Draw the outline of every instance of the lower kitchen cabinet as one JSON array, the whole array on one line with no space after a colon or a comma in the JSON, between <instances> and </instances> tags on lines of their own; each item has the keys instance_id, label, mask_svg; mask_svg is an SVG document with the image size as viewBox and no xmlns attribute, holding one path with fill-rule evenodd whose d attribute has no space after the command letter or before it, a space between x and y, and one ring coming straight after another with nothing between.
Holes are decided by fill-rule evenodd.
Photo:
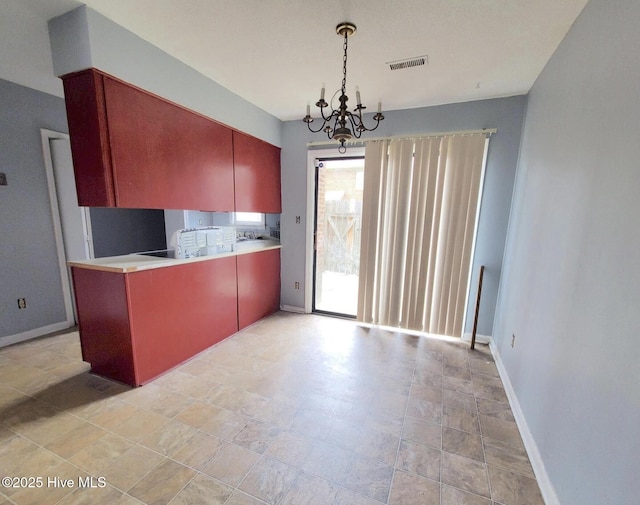
<instances>
[{"instance_id":1,"label":"lower kitchen cabinet","mask_svg":"<svg viewBox=\"0 0 640 505\"><path fill-rule=\"evenodd\" d=\"M127 273L119 273L72 267L83 359L90 363L93 372L134 386L143 384L187 360L196 354L238 331L237 310L236 257L229 257Z\"/></svg>"},{"instance_id":2,"label":"lower kitchen cabinet","mask_svg":"<svg viewBox=\"0 0 640 505\"><path fill-rule=\"evenodd\" d=\"M272 249L237 256L238 285L238 327L242 329L280 309L280 249Z\"/></svg>"}]
</instances>

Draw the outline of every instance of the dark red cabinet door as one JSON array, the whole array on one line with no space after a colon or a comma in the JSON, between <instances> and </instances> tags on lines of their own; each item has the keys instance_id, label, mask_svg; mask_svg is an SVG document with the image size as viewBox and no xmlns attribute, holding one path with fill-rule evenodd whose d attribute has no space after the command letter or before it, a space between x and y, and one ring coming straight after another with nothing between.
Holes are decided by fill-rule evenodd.
<instances>
[{"instance_id":1,"label":"dark red cabinet door","mask_svg":"<svg viewBox=\"0 0 640 505\"><path fill-rule=\"evenodd\" d=\"M234 180L232 131L227 127L124 83L105 76L104 83L112 166L117 206L129 208L192 209L215 211L234 211Z\"/></svg>"},{"instance_id":2,"label":"dark red cabinet door","mask_svg":"<svg viewBox=\"0 0 640 505\"><path fill-rule=\"evenodd\" d=\"M238 324L241 329L279 310L280 302L280 249L273 249L253 253L238 255L237 260L238 284Z\"/></svg>"},{"instance_id":3,"label":"dark red cabinet door","mask_svg":"<svg viewBox=\"0 0 640 505\"><path fill-rule=\"evenodd\" d=\"M235 210L246 212L281 213L281 179L280 148L274 146L253 137L234 131L233 136L234 167L235 173Z\"/></svg>"},{"instance_id":4,"label":"dark red cabinet door","mask_svg":"<svg viewBox=\"0 0 640 505\"><path fill-rule=\"evenodd\" d=\"M78 202L82 206L115 206L115 195L112 177L108 134L104 99L103 78L101 74L91 71L87 71L64 76L63 81L67 117L74 168Z\"/></svg>"},{"instance_id":5,"label":"dark red cabinet door","mask_svg":"<svg viewBox=\"0 0 640 505\"><path fill-rule=\"evenodd\" d=\"M234 257L223 258L137 272L127 274L131 317L131 331L138 383L144 383L187 360L196 354L238 331L236 314L237 308L236 266Z\"/></svg>"}]
</instances>

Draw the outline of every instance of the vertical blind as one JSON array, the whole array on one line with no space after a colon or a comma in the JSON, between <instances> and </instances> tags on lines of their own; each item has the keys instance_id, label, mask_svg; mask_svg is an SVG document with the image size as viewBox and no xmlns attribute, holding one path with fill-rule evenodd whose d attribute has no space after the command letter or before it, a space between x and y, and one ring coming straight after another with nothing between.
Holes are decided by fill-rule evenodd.
<instances>
[{"instance_id":1,"label":"vertical blind","mask_svg":"<svg viewBox=\"0 0 640 505\"><path fill-rule=\"evenodd\" d=\"M370 142L366 144L359 287L357 319L363 322L453 336L461 336L466 301L484 155L487 143L484 133L415 139L402 139Z\"/></svg>"}]
</instances>

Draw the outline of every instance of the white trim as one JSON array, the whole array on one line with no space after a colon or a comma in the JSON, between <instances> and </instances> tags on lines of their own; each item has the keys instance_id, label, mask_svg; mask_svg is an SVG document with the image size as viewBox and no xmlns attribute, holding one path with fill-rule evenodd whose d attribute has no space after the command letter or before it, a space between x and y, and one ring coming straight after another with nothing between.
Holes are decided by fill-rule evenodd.
<instances>
[{"instance_id":1,"label":"white trim","mask_svg":"<svg viewBox=\"0 0 640 505\"><path fill-rule=\"evenodd\" d=\"M476 334L476 343L483 344L488 344L492 341L492 337L491 336L483 335ZM469 332L465 332L462 337L461 340L467 342L471 342L472 336L473 335Z\"/></svg>"},{"instance_id":2,"label":"white trim","mask_svg":"<svg viewBox=\"0 0 640 505\"><path fill-rule=\"evenodd\" d=\"M537 482L546 505L561 505L557 495L555 489L550 480L543 460L536 443L530 431L524 414L510 380L495 343L492 338L489 344L493 356L516 422L522 438L534 472Z\"/></svg>"},{"instance_id":3,"label":"white trim","mask_svg":"<svg viewBox=\"0 0 640 505\"><path fill-rule=\"evenodd\" d=\"M313 281L313 236L315 225L315 197L316 185L315 183L316 159L335 158L364 157L364 147L354 148L343 154L338 153L336 149L308 150L307 161L307 209L306 232L305 276L304 297L304 309L305 313L312 313Z\"/></svg>"},{"instance_id":4,"label":"white trim","mask_svg":"<svg viewBox=\"0 0 640 505\"><path fill-rule=\"evenodd\" d=\"M459 131L440 132L418 135L406 135L383 137L353 138L345 142L348 145L353 145L360 146L367 142L376 142L388 140L413 140L437 137L452 136L483 134L490 136L498 132L497 128L489 128L485 129ZM326 140L322 141L307 142L307 147L322 146L335 146L336 148L340 145L337 141Z\"/></svg>"},{"instance_id":5,"label":"white trim","mask_svg":"<svg viewBox=\"0 0 640 505\"><path fill-rule=\"evenodd\" d=\"M40 129L45 169L48 187L49 200L55 239L63 298L65 309L66 325L71 326L75 324L73 303L71 295L71 288L67 271L66 260L58 200L56 192L55 179L51 154L50 139L69 139L69 135L45 129Z\"/></svg>"},{"instance_id":6,"label":"white trim","mask_svg":"<svg viewBox=\"0 0 640 505\"><path fill-rule=\"evenodd\" d=\"M300 307L288 305L281 305L281 307L280 307L282 311L298 313L302 314L307 313L304 307Z\"/></svg>"},{"instance_id":7,"label":"white trim","mask_svg":"<svg viewBox=\"0 0 640 505\"><path fill-rule=\"evenodd\" d=\"M70 325L66 322L61 322L34 329L21 333L0 338L0 348L49 334L73 327L74 325Z\"/></svg>"}]
</instances>

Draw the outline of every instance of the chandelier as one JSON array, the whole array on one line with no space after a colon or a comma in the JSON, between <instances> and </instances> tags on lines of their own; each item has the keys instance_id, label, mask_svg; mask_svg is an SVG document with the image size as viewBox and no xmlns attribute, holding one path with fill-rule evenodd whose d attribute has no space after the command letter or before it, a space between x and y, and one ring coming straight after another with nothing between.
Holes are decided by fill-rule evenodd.
<instances>
[{"instance_id":1,"label":"chandelier","mask_svg":"<svg viewBox=\"0 0 640 505\"><path fill-rule=\"evenodd\" d=\"M377 113L373 117L376 125L370 128L365 126L362 115L362 111L367 108L361 102L359 91L356 87L356 100L357 104L353 111L349 111L347 107L348 98L346 94L347 60L347 53L348 37L354 34L357 28L353 23L344 22L336 26L336 33L344 38L343 75L341 89L335 92L334 97L340 92L338 109L331 108L330 114L326 115L325 110L330 104L325 101L325 87L321 89L320 99L316 102L316 106L320 108L322 123L317 130L312 129L311 124L314 120L310 114L310 106L307 104L306 116L302 119L307 125L309 130L314 133L324 131L330 140L335 140L340 143L339 152L344 154L346 150L345 142L353 138L360 138L363 131L374 131L385 117L381 112L381 105L379 101Z\"/></svg>"}]
</instances>

